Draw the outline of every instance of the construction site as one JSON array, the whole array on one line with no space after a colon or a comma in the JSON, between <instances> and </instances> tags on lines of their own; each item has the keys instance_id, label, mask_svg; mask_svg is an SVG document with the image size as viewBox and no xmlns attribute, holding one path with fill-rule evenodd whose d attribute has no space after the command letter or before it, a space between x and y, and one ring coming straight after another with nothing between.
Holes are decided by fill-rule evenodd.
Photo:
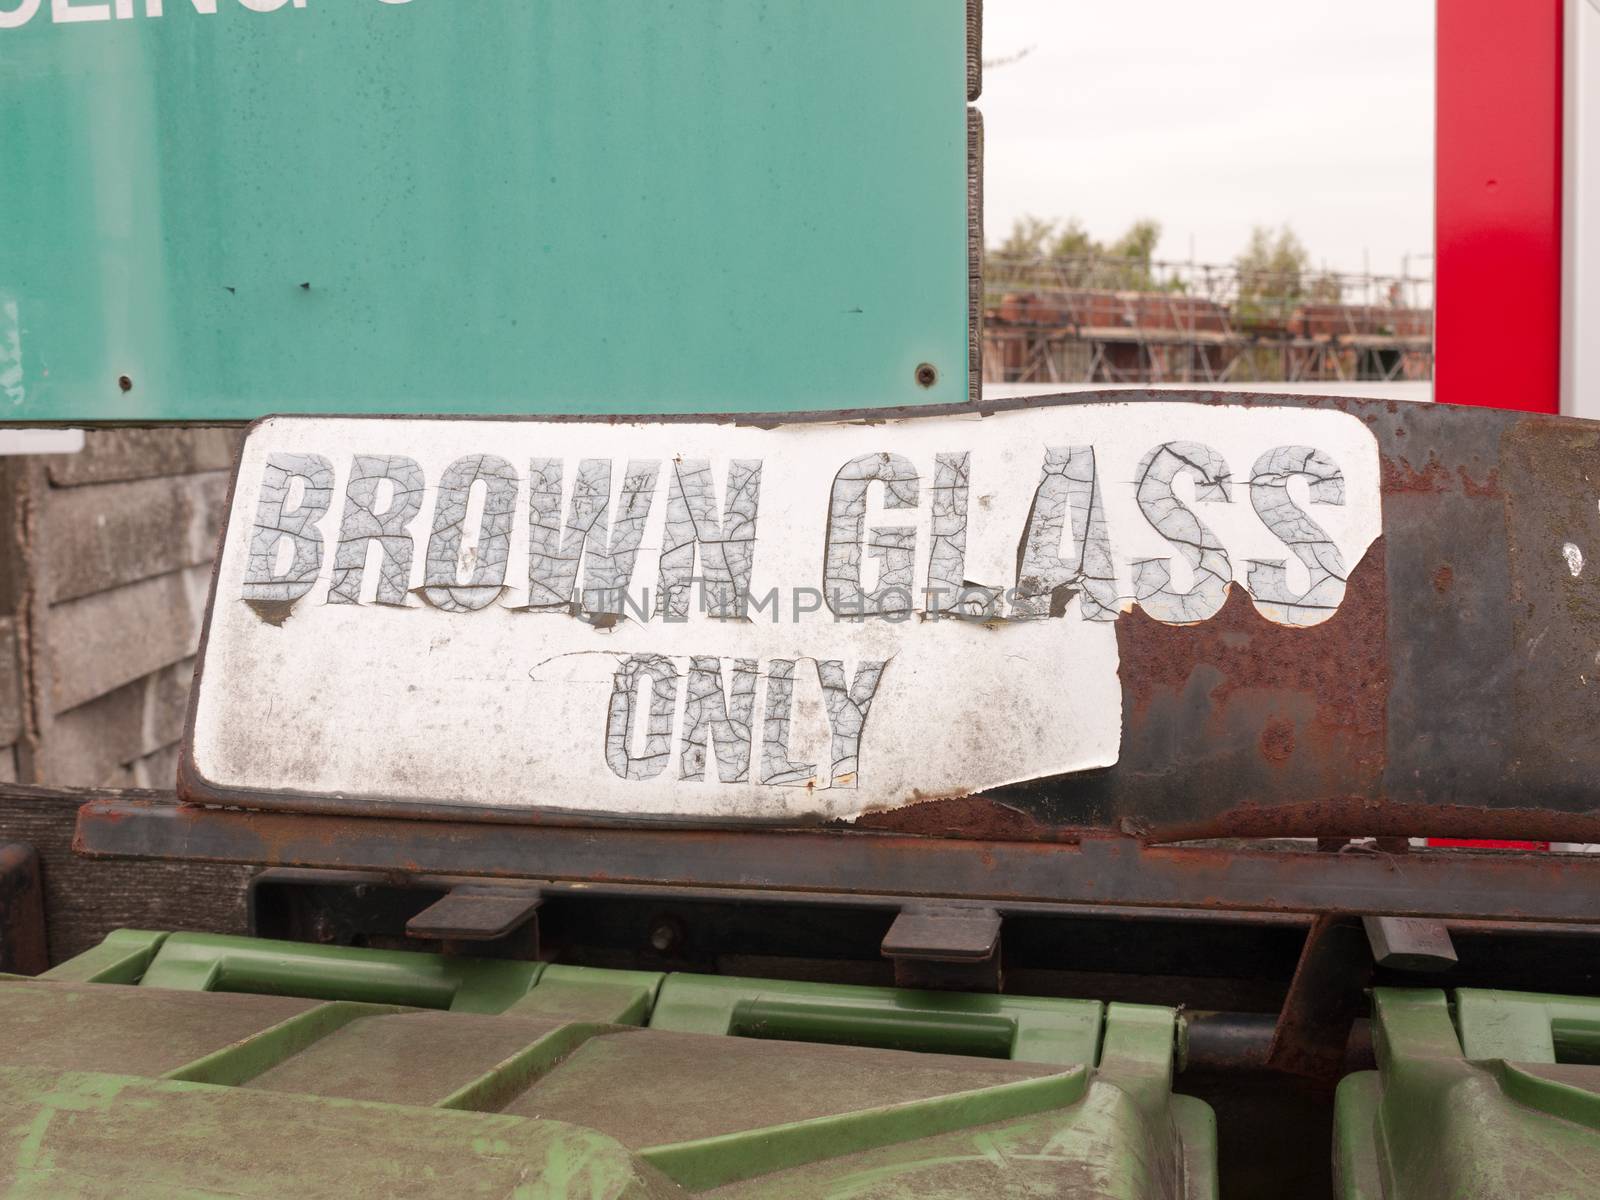
<instances>
[{"instance_id":1,"label":"construction site","mask_svg":"<svg viewBox=\"0 0 1600 1200\"><path fill-rule=\"evenodd\" d=\"M1022 257L991 253L985 262L983 378L987 384L1427 381L1433 378L1432 278L1396 275L1259 271L1233 265L1120 258L1098 254Z\"/></svg>"}]
</instances>

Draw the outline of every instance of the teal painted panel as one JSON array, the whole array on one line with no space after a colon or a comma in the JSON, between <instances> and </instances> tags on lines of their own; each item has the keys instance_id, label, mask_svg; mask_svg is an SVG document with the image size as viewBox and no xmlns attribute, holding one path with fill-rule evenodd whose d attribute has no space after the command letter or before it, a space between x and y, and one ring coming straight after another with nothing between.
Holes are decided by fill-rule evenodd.
<instances>
[{"instance_id":1,"label":"teal painted panel","mask_svg":"<svg viewBox=\"0 0 1600 1200\"><path fill-rule=\"evenodd\" d=\"M966 0L223 0L5 0L0 5L0 214L0 421L238 419L276 411L493 413L789 410L960 401L967 397ZM918 384L921 363L938 368L934 387Z\"/></svg>"}]
</instances>

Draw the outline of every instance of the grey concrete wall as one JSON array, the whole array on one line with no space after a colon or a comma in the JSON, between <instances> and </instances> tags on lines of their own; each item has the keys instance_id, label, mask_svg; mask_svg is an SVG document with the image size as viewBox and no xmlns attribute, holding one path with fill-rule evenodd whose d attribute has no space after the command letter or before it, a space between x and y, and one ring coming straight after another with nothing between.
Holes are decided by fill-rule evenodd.
<instances>
[{"instance_id":1,"label":"grey concrete wall","mask_svg":"<svg viewBox=\"0 0 1600 1200\"><path fill-rule=\"evenodd\" d=\"M210 428L92 431L79 454L0 459L0 780L52 786L172 787L195 651L230 473L242 430Z\"/></svg>"}]
</instances>

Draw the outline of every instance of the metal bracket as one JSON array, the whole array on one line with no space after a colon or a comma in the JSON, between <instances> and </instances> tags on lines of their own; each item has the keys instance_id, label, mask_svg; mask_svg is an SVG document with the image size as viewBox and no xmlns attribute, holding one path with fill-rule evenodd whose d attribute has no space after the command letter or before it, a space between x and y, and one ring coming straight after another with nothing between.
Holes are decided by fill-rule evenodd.
<instances>
[{"instance_id":1,"label":"metal bracket","mask_svg":"<svg viewBox=\"0 0 1600 1200\"><path fill-rule=\"evenodd\" d=\"M536 919L536 912L544 900L537 889L479 884L464 884L456 887L431 905L407 921L406 932L409 937L454 942L487 942L506 937Z\"/></svg>"},{"instance_id":2,"label":"metal bracket","mask_svg":"<svg viewBox=\"0 0 1600 1200\"><path fill-rule=\"evenodd\" d=\"M1456 965L1458 958L1447 927L1441 922L1425 919L1384 916L1364 916L1363 922L1374 960L1378 966L1402 971L1417 972L1430 972L1448 969Z\"/></svg>"},{"instance_id":3,"label":"metal bracket","mask_svg":"<svg viewBox=\"0 0 1600 1200\"><path fill-rule=\"evenodd\" d=\"M1331 1084L1342 1075L1351 1031L1364 1003L1364 992L1372 972L1372 958L1360 924L1354 918L1324 915L1315 918L1275 1027L1266 1060L1269 1069Z\"/></svg>"},{"instance_id":4,"label":"metal bracket","mask_svg":"<svg viewBox=\"0 0 1600 1200\"><path fill-rule=\"evenodd\" d=\"M1001 986L1000 940L1002 919L994 908L965 905L913 905L900 910L882 943L882 953L894 961L896 986L932 990L999 991Z\"/></svg>"}]
</instances>

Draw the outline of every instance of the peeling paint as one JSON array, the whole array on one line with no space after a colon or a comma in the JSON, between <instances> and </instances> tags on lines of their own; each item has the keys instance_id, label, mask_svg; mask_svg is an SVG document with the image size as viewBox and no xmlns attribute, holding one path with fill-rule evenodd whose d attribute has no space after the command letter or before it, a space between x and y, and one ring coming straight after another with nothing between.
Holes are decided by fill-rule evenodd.
<instances>
[{"instance_id":1,"label":"peeling paint","mask_svg":"<svg viewBox=\"0 0 1600 1200\"><path fill-rule=\"evenodd\" d=\"M920 476L911 462L902 455L886 452L857 456L842 467L835 478L829 504L827 547L823 586L828 606L840 616L874 616L910 612L914 607L914 560L917 530L914 525L877 526L864 533L869 490L874 483L882 485L886 509L916 509L920 495ZM863 557L878 560L878 586L869 590L862 588Z\"/></svg>"},{"instance_id":2,"label":"peeling paint","mask_svg":"<svg viewBox=\"0 0 1600 1200\"><path fill-rule=\"evenodd\" d=\"M754 659L737 659L732 662L731 689L724 686L721 659L697 655L692 661L688 679L680 760L680 780L697 781L705 778L708 744L715 758L718 778L724 783L741 783L749 780L756 683L758 667Z\"/></svg>"},{"instance_id":3,"label":"peeling paint","mask_svg":"<svg viewBox=\"0 0 1600 1200\"><path fill-rule=\"evenodd\" d=\"M619 508L612 523L611 459L587 458L580 462L564 526L562 516L564 463L561 459L535 458L530 472L529 609L567 611L597 616L622 614L622 593L630 586L643 532L652 507L659 461L631 460L626 466ZM576 588L580 563L584 574L581 593Z\"/></svg>"},{"instance_id":4,"label":"peeling paint","mask_svg":"<svg viewBox=\"0 0 1600 1200\"><path fill-rule=\"evenodd\" d=\"M278 625L287 617L290 608L312 590L324 562L324 543L315 526L329 510L335 477L330 460L318 454L273 453L268 456L260 473L253 523L249 526L248 561L239 595L265 620ZM286 548L290 551L287 565L280 564L280 553ZM298 500L294 495L297 485L301 491Z\"/></svg>"},{"instance_id":5,"label":"peeling paint","mask_svg":"<svg viewBox=\"0 0 1600 1200\"><path fill-rule=\"evenodd\" d=\"M1290 445L1273 450L1256 461L1250 481L1251 501L1263 523L1298 558L1308 573L1309 585L1303 590L1290 588L1283 559L1251 561L1248 581L1259 610L1270 619L1286 625L1314 625L1326 620L1337 610L1344 597L1348 573L1338 547L1325 532L1290 496L1289 481L1295 477L1308 480L1310 503L1342 506L1345 502L1345 478L1335 461L1319 449Z\"/></svg>"},{"instance_id":6,"label":"peeling paint","mask_svg":"<svg viewBox=\"0 0 1600 1200\"><path fill-rule=\"evenodd\" d=\"M1571 576L1576 579L1581 577L1585 563L1584 555L1579 547L1571 542L1565 542L1562 548L1562 553L1568 570Z\"/></svg>"},{"instance_id":7,"label":"peeling paint","mask_svg":"<svg viewBox=\"0 0 1600 1200\"><path fill-rule=\"evenodd\" d=\"M676 461L669 475L665 543L659 559L658 610L674 619L688 619L692 586L698 582L709 598L709 615L721 619L743 618L753 568L762 466L761 460L735 460L729 464L725 506L720 521L716 514L714 477L710 460ZM697 581L694 571L698 555L701 573Z\"/></svg>"},{"instance_id":8,"label":"peeling paint","mask_svg":"<svg viewBox=\"0 0 1600 1200\"><path fill-rule=\"evenodd\" d=\"M406 602L414 544L409 528L422 506L424 486L422 472L415 460L407 457L357 455L354 460L346 490L346 503L341 525L329 602L353 604L360 601L364 573L371 548L375 543L381 556L374 602L398 606ZM384 482L389 483L390 497L380 509L377 497Z\"/></svg>"},{"instance_id":9,"label":"peeling paint","mask_svg":"<svg viewBox=\"0 0 1600 1200\"><path fill-rule=\"evenodd\" d=\"M1080 592L1082 612L1088 620L1115 620L1119 610L1109 539L1097 471L1094 446L1046 449L1042 479L1035 493L1023 541L1018 572L1016 615L1025 619L1062 615L1070 593ZM1059 550L1070 523L1072 554L1064 556Z\"/></svg>"},{"instance_id":10,"label":"peeling paint","mask_svg":"<svg viewBox=\"0 0 1600 1200\"><path fill-rule=\"evenodd\" d=\"M1150 451L1137 467L1136 485L1139 507L1152 526L1179 551L1193 575L1192 587L1182 592L1173 585L1169 558L1141 559L1134 564L1134 586L1138 605L1154 619L1170 624L1196 624L1213 616L1221 609L1233 573L1229 555L1210 527L1177 497L1174 485L1180 475L1194 479L1196 501L1228 504L1232 499L1229 468L1221 454L1209 446L1195 442L1171 442Z\"/></svg>"},{"instance_id":11,"label":"peeling paint","mask_svg":"<svg viewBox=\"0 0 1600 1200\"><path fill-rule=\"evenodd\" d=\"M429 604L447 612L476 612L495 602L501 596L509 562L511 526L520 478L510 463L494 455L480 454L463 457L446 467L438 487L433 530L429 541L425 581L420 593ZM482 517L471 553L464 550L471 495L475 486L483 488Z\"/></svg>"}]
</instances>

